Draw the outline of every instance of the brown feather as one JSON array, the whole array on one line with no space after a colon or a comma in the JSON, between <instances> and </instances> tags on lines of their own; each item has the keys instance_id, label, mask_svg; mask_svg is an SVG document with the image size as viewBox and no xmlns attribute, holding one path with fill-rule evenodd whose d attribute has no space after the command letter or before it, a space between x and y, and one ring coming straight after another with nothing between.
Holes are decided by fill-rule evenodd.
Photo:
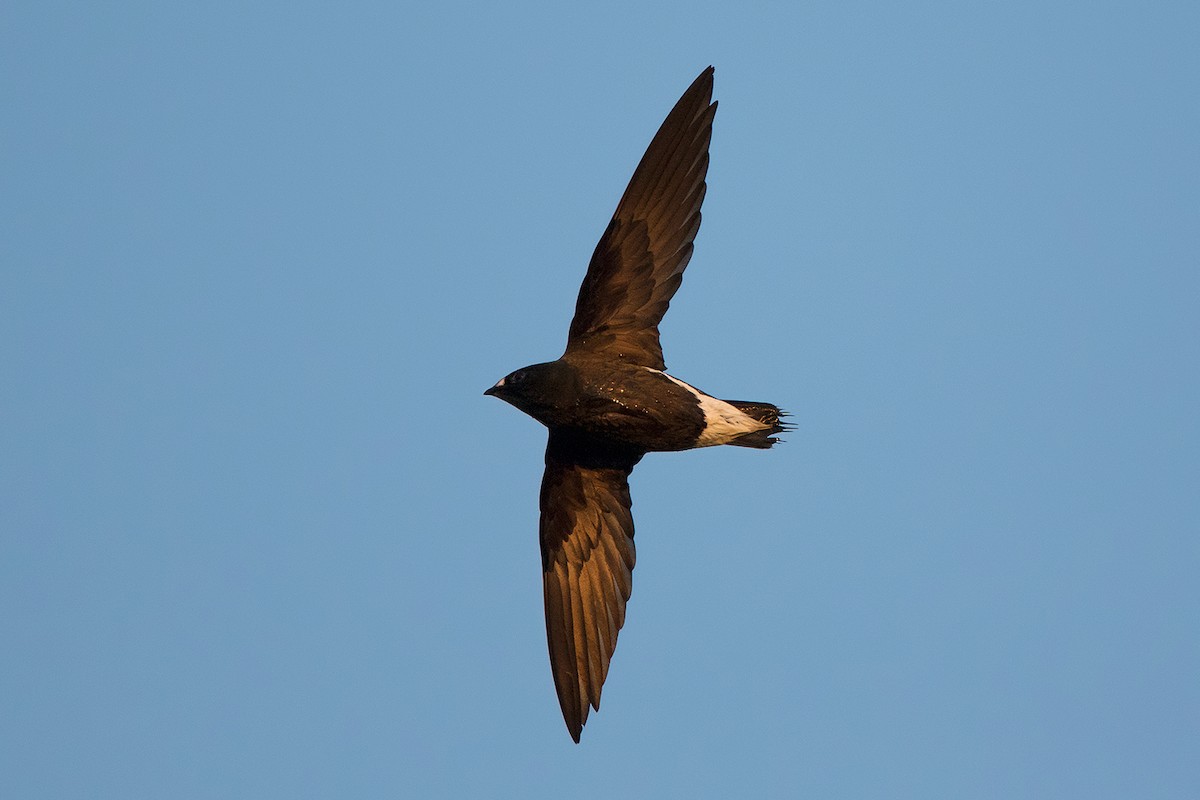
<instances>
[{"instance_id":1,"label":"brown feather","mask_svg":"<svg viewBox=\"0 0 1200 800\"><path fill-rule=\"evenodd\" d=\"M705 195L711 127L717 104L711 101L713 70L710 66L697 78L673 108L648 147L593 254L578 297L575 316L571 323L566 354L600 355L658 369L665 369L658 328L691 257L693 240L700 226L700 208Z\"/></svg>"},{"instance_id":2,"label":"brown feather","mask_svg":"<svg viewBox=\"0 0 1200 800\"><path fill-rule=\"evenodd\" d=\"M542 552L547 635L553 678L566 725L574 740L578 741L590 707L597 708L631 590L631 572L636 558L627 478L642 454L565 431L551 431L546 453L546 469L542 484L540 537Z\"/></svg>"}]
</instances>

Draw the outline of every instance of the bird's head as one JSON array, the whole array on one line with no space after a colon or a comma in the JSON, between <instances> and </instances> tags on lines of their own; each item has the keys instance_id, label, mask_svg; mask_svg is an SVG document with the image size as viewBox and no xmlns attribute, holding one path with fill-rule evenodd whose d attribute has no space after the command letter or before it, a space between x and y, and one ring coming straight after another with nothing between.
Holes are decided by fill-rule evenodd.
<instances>
[{"instance_id":1,"label":"bird's head","mask_svg":"<svg viewBox=\"0 0 1200 800\"><path fill-rule=\"evenodd\" d=\"M568 402L577 382L574 370L561 361L526 366L507 375L483 393L501 399L547 425L555 423L555 412L561 413L564 403Z\"/></svg>"}]
</instances>

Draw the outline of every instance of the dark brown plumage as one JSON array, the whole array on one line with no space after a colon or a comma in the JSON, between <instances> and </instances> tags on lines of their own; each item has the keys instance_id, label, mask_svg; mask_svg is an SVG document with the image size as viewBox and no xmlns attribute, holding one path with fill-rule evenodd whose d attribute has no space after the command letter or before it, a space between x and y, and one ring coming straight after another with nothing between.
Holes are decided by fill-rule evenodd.
<instances>
[{"instance_id":1,"label":"dark brown plumage","mask_svg":"<svg viewBox=\"0 0 1200 800\"><path fill-rule=\"evenodd\" d=\"M610 223L598 243L582 283L568 337L566 356L595 354L661 370L665 368L657 327L679 285L693 251L693 240L700 226L712 124L718 104L711 102L714 69L710 66L696 79L667 116L636 169Z\"/></svg>"},{"instance_id":2,"label":"dark brown plumage","mask_svg":"<svg viewBox=\"0 0 1200 800\"><path fill-rule=\"evenodd\" d=\"M658 328L690 260L705 192L709 141L717 103L711 102L713 70L710 66L694 81L669 114L646 151L592 257L579 294L565 352L559 360L515 370L487 391L534 417L550 429L540 499L540 530L547 637L553 677L564 719L576 743L591 708L597 709L631 591L635 553L628 476L645 453L723 444L769 449L783 429L779 409L772 404L718 400L666 374Z\"/></svg>"},{"instance_id":3,"label":"dark brown plumage","mask_svg":"<svg viewBox=\"0 0 1200 800\"><path fill-rule=\"evenodd\" d=\"M642 454L627 448L610 446L561 431L550 432L540 499L540 531L546 628L554 682L566 724L577 743L590 705L598 710L601 691L624 619L626 603L631 595L635 553L628 476Z\"/></svg>"}]
</instances>

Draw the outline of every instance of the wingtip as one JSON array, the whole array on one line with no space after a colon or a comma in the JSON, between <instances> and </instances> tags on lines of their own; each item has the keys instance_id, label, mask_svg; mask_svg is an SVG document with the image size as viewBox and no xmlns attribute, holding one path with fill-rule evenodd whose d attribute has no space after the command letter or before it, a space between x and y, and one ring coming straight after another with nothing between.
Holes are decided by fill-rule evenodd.
<instances>
[{"instance_id":1,"label":"wingtip","mask_svg":"<svg viewBox=\"0 0 1200 800\"><path fill-rule=\"evenodd\" d=\"M708 96L711 99L715 71L714 67L710 65L699 73L683 96L684 98L695 94L697 90L704 91Z\"/></svg>"}]
</instances>

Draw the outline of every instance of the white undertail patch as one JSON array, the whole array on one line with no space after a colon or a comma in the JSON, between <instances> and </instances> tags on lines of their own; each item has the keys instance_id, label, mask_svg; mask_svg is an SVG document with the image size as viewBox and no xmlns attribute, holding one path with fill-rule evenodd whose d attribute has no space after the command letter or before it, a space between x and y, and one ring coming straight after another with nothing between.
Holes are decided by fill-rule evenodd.
<instances>
[{"instance_id":1,"label":"white undertail patch","mask_svg":"<svg viewBox=\"0 0 1200 800\"><path fill-rule=\"evenodd\" d=\"M701 447L725 444L745 434L770 428L771 426L755 419L729 403L708 395L692 386L664 372L658 371L663 375L695 396L704 415L705 425L698 438L695 447Z\"/></svg>"}]
</instances>

